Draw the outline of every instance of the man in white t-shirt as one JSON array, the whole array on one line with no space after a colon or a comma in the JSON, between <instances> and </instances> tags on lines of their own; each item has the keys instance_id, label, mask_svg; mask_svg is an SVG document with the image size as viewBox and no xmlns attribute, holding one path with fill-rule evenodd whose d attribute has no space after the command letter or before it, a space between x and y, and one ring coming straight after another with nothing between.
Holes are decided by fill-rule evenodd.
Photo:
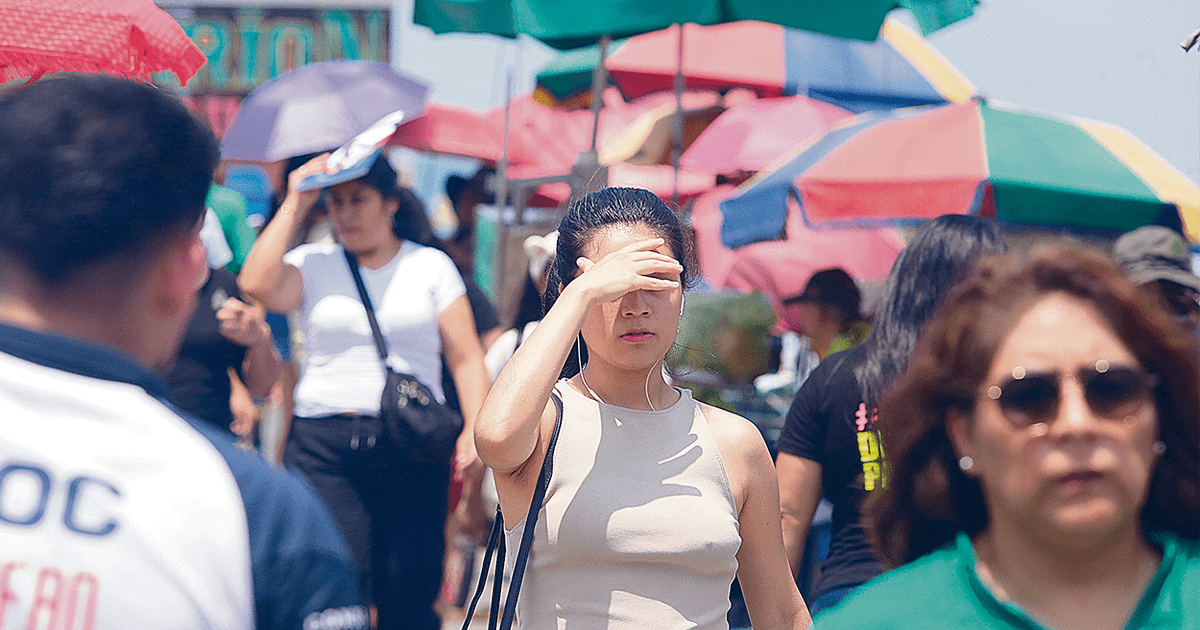
<instances>
[{"instance_id":1,"label":"man in white t-shirt","mask_svg":"<svg viewBox=\"0 0 1200 630\"><path fill-rule=\"evenodd\" d=\"M218 156L215 138L196 123L177 99L149 85L101 76L48 78L0 99L0 291L0 595L0 628L354 629L368 626L348 551L330 515L305 482L237 449L231 440L167 404L167 388L151 371L171 363L206 277L205 253L198 236L211 175Z\"/></svg>"}]
</instances>

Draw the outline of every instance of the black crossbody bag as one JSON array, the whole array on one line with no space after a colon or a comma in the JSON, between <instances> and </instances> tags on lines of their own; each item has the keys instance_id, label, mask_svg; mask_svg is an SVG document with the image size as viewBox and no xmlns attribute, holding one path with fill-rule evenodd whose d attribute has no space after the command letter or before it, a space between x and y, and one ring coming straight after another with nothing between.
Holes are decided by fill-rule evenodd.
<instances>
[{"instance_id":1,"label":"black crossbody bag","mask_svg":"<svg viewBox=\"0 0 1200 630\"><path fill-rule=\"evenodd\" d=\"M380 414L387 443L409 461L429 463L448 463L454 452L457 440L464 426L462 417L438 401L430 389L413 375L394 371L387 363L388 348L376 317L375 311L360 273L356 257L343 248L361 300L365 308L372 331L375 345L385 372L385 384L381 398Z\"/></svg>"},{"instance_id":2,"label":"black crossbody bag","mask_svg":"<svg viewBox=\"0 0 1200 630\"><path fill-rule=\"evenodd\" d=\"M513 624L517 601L530 551L538 517L552 473L554 452L563 418L563 404L557 393L551 392L551 398L556 408L556 421L542 465L526 519L502 616L499 622L499 630L509 630ZM467 611L462 630L468 630L476 607L485 587L494 552L496 557L489 615L489 630L497 630L497 616L500 610L501 589L505 559L504 525L501 510L497 507L494 523L488 542L477 587Z\"/></svg>"}]
</instances>

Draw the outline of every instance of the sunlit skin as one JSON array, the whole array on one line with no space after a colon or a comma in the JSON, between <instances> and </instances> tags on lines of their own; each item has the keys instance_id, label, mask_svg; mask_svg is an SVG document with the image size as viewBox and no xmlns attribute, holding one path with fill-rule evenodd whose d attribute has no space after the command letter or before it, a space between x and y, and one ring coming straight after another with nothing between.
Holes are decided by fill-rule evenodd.
<instances>
[{"instance_id":1,"label":"sunlit skin","mask_svg":"<svg viewBox=\"0 0 1200 630\"><path fill-rule=\"evenodd\" d=\"M398 209L398 199L385 199L376 189L358 180L336 184L327 190L327 202L328 212L335 234L346 249L359 256L369 256L377 252L389 251L393 255L401 243L391 230L392 217Z\"/></svg>"},{"instance_id":2,"label":"sunlit skin","mask_svg":"<svg viewBox=\"0 0 1200 630\"><path fill-rule=\"evenodd\" d=\"M999 346L970 415L952 414L948 426L957 454L974 460L967 474L981 482L990 521L974 540L981 575L1000 595L1013 599L1051 628L1107 628L1128 618L1159 562L1159 553L1145 540L1138 517L1147 497L1150 476L1157 456L1154 451L1158 421L1152 395L1132 407L1128 416L1120 418L1098 417L1087 404L1078 374L1104 360L1114 366L1140 367L1139 361L1090 304L1062 294L1051 294L1037 301L1018 321ZM1014 426L985 392L990 386L1004 383L1018 366L1030 373L1055 372L1063 374L1058 412L1046 425ZM1096 592L1109 593L1098 606Z\"/></svg>"},{"instance_id":3,"label":"sunlit skin","mask_svg":"<svg viewBox=\"0 0 1200 630\"><path fill-rule=\"evenodd\" d=\"M628 382L644 383L649 376L651 393L666 389L660 374L653 373L673 343L679 327L683 289L677 284L674 288L663 290L635 290L615 299L597 304L587 312L581 331L588 348L589 357L586 375L589 386L603 397L603 390L628 389ZM605 257L638 242L658 238L656 231L645 225L617 225L604 228L595 234L584 251L585 260L580 261L581 270L589 269ZM658 272L650 276L679 283L680 273ZM666 244L651 250L666 256L676 257ZM678 397L671 391L671 399Z\"/></svg>"}]
</instances>

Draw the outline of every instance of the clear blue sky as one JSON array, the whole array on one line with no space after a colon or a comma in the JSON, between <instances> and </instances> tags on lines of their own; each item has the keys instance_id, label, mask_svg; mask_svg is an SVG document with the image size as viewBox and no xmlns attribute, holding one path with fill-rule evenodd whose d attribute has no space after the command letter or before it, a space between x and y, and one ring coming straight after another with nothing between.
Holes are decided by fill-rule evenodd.
<instances>
[{"instance_id":1,"label":"clear blue sky","mask_svg":"<svg viewBox=\"0 0 1200 630\"><path fill-rule=\"evenodd\" d=\"M974 17L932 34L929 40L989 98L1037 109L1102 120L1127 128L1192 180L1200 183L1200 50L1185 54L1178 44L1200 25L1200 4L1195 0L985 0ZM427 28L411 26L411 0L394 0L394 13L393 62L431 82L433 99L484 108L503 102L506 75L511 69L516 93L532 89L532 75L556 53L531 39L511 43L491 36L433 35Z\"/></svg>"}]
</instances>

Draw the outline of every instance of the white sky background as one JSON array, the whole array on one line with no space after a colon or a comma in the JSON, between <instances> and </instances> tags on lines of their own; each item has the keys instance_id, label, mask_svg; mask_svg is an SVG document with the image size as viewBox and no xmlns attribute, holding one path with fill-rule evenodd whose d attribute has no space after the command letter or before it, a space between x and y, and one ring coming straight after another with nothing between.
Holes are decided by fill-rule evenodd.
<instances>
[{"instance_id":1,"label":"white sky background","mask_svg":"<svg viewBox=\"0 0 1200 630\"><path fill-rule=\"evenodd\" d=\"M989 98L1036 109L1101 120L1125 127L1195 182L1200 182L1200 50L1184 53L1179 43L1200 25L1200 4L1195 0L985 0L973 17L934 33L928 39ZM484 109L503 102L506 74L512 69L516 94L531 90L535 72L554 56L554 51L529 39L513 42L492 36L434 35L428 29L411 25L411 0L394 0L393 21L398 26L393 35L393 63L431 82L433 100L463 104Z\"/></svg>"}]
</instances>

